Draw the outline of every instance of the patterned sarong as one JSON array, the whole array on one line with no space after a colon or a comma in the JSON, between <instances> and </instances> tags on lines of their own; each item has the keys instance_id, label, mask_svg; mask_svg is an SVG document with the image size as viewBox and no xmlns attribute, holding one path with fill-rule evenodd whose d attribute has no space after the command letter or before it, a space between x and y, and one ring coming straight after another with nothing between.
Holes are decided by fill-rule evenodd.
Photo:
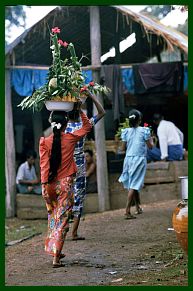
<instances>
[{"instance_id":1,"label":"patterned sarong","mask_svg":"<svg viewBox=\"0 0 193 291\"><path fill-rule=\"evenodd\" d=\"M43 189L42 194L45 201L48 213L48 231L47 236L45 242L45 251L50 254L56 256L60 256L66 235L69 229L69 220L72 213L72 209L74 202L73 191L72 193L73 176L69 176L71 177L66 177L58 181L53 182L47 185L43 185Z\"/></svg>"}]
</instances>

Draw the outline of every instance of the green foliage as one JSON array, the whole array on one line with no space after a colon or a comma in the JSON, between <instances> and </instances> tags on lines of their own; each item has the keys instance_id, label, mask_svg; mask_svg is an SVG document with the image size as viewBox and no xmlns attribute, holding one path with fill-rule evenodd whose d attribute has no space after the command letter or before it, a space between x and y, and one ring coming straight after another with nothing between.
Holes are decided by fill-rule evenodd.
<instances>
[{"instance_id":1,"label":"green foliage","mask_svg":"<svg viewBox=\"0 0 193 291\"><path fill-rule=\"evenodd\" d=\"M27 108L28 109L33 109L33 111L41 111L44 105L44 101L47 100L51 99L51 97L50 93L49 93L47 88L47 84L43 86L36 90L32 96L29 96L23 99L21 103L17 106L22 108L22 110Z\"/></svg>"},{"instance_id":2,"label":"green foliage","mask_svg":"<svg viewBox=\"0 0 193 291\"><path fill-rule=\"evenodd\" d=\"M33 235L38 233L42 233L46 231L47 227L47 220L36 220L36 223L34 223L34 220L29 220L22 219L22 220L15 217L16 218L10 218L5 220L5 242L8 243L8 242L21 239L27 236Z\"/></svg>"},{"instance_id":3,"label":"green foliage","mask_svg":"<svg viewBox=\"0 0 193 291\"><path fill-rule=\"evenodd\" d=\"M12 26L22 27L25 28L26 24L26 15L25 8L30 6L21 5L18 5L14 6L5 6L5 15L6 25L6 29L5 33L6 35L5 37L7 41L9 38L10 32L10 28L11 30Z\"/></svg>"},{"instance_id":4,"label":"green foliage","mask_svg":"<svg viewBox=\"0 0 193 291\"><path fill-rule=\"evenodd\" d=\"M115 135L120 141L121 138L121 134L123 129L128 128L129 128L129 119L127 118L125 118L125 121L119 124L118 130L117 131Z\"/></svg>"},{"instance_id":5,"label":"green foliage","mask_svg":"<svg viewBox=\"0 0 193 291\"><path fill-rule=\"evenodd\" d=\"M177 30L183 33L188 36L188 22L186 19L186 22L184 24L180 25L178 25Z\"/></svg>"},{"instance_id":6,"label":"green foliage","mask_svg":"<svg viewBox=\"0 0 193 291\"><path fill-rule=\"evenodd\" d=\"M22 22L22 20L25 24L26 14L24 8L26 6L21 5L18 5L14 6L6 6L5 9L5 19L9 21L11 27L11 25L21 26L25 26L24 25Z\"/></svg>"},{"instance_id":7,"label":"green foliage","mask_svg":"<svg viewBox=\"0 0 193 291\"><path fill-rule=\"evenodd\" d=\"M164 18L169 12L171 12L172 9L174 9L172 5L148 5L146 8L141 11L141 12L157 18L160 19Z\"/></svg>"},{"instance_id":8,"label":"green foliage","mask_svg":"<svg viewBox=\"0 0 193 291\"><path fill-rule=\"evenodd\" d=\"M85 79L82 72L81 67L81 63L78 61L73 44L64 42L62 40L58 40L58 34L61 29L55 28L58 31L50 34L51 38L51 44L50 48L52 52L53 62L49 70L46 84L35 91L32 95L25 98L18 106L22 108L22 110L26 108L35 111L39 111L43 108L45 101L51 100L77 102L82 93L84 95L89 91L94 94L100 93L104 94L108 94L111 90L105 86L102 86L96 83L92 82L85 84ZM60 51L62 45L70 52L71 57L63 60L61 58Z\"/></svg>"},{"instance_id":9,"label":"green foliage","mask_svg":"<svg viewBox=\"0 0 193 291\"><path fill-rule=\"evenodd\" d=\"M141 12L148 15L153 16L159 19L160 20L167 16L167 14L171 12L172 10L179 9L183 12L188 11L188 6L186 5L182 5L178 7L174 7L177 5L147 5ZM184 24L180 25L178 25L177 30L185 34L186 35L188 35L188 22L187 20Z\"/></svg>"}]
</instances>

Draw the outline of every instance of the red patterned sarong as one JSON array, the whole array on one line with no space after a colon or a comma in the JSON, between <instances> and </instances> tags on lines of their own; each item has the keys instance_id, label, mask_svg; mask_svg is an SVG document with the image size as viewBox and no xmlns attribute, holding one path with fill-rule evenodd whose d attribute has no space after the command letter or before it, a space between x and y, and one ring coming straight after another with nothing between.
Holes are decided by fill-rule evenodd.
<instances>
[{"instance_id":1,"label":"red patterned sarong","mask_svg":"<svg viewBox=\"0 0 193 291\"><path fill-rule=\"evenodd\" d=\"M46 202L46 206L48 211L48 233L45 242L45 251L50 254L56 256L60 256L66 235L69 229L69 220L71 216L73 204L74 204L74 199L72 191L73 176L63 178L59 181L52 182L51 184L43 185L43 189L42 193L43 197Z\"/></svg>"}]
</instances>

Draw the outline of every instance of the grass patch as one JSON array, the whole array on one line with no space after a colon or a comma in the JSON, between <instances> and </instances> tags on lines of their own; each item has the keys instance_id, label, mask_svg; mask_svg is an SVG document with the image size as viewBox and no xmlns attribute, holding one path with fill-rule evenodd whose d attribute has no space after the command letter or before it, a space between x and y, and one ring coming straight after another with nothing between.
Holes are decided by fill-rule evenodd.
<instances>
[{"instance_id":1,"label":"grass patch","mask_svg":"<svg viewBox=\"0 0 193 291\"><path fill-rule=\"evenodd\" d=\"M149 271L144 271L134 270L128 274L122 276L123 281L119 282L111 283L108 285L115 286L135 286L133 285L142 286L188 286L188 257L179 246L178 242L174 242L170 243L166 243L164 246L156 245L148 250L140 259L147 267L149 264ZM156 262L161 262L157 264Z\"/></svg>"},{"instance_id":2,"label":"grass patch","mask_svg":"<svg viewBox=\"0 0 193 291\"><path fill-rule=\"evenodd\" d=\"M27 236L33 235L33 234L46 232L47 228L47 220L23 220L16 218L10 218L5 220L5 243L8 242L15 240L21 239Z\"/></svg>"}]
</instances>

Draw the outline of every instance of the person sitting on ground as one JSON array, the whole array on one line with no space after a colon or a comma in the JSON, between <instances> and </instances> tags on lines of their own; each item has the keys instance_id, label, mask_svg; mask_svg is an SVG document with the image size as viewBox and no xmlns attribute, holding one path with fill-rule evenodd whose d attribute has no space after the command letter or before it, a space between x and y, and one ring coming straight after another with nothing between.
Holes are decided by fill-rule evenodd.
<instances>
[{"instance_id":1,"label":"person sitting on ground","mask_svg":"<svg viewBox=\"0 0 193 291\"><path fill-rule=\"evenodd\" d=\"M183 159L183 142L184 136L180 129L176 127L176 126L173 122L164 120L164 117L160 114L157 113L153 115L153 122L158 126L157 130L157 134L159 141L160 148L154 147L152 149L148 149L147 154L147 160L148 162L153 161L179 161Z\"/></svg>"},{"instance_id":2,"label":"person sitting on ground","mask_svg":"<svg viewBox=\"0 0 193 291\"><path fill-rule=\"evenodd\" d=\"M31 193L36 194L41 194L42 192L41 184L40 183L40 179L38 179L36 173L34 165L37 155L35 151L31 150L29 152L28 150L26 157L26 161L19 166L16 177L16 182L17 190L20 192L18 193L27 194Z\"/></svg>"},{"instance_id":3,"label":"person sitting on ground","mask_svg":"<svg viewBox=\"0 0 193 291\"><path fill-rule=\"evenodd\" d=\"M86 168L86 193L96 193L97 191L97 187L96 170L96 164L94 160L93 153L93 151L88 149L83 152L85 152Z\"/></svg>"}]
</instances>

